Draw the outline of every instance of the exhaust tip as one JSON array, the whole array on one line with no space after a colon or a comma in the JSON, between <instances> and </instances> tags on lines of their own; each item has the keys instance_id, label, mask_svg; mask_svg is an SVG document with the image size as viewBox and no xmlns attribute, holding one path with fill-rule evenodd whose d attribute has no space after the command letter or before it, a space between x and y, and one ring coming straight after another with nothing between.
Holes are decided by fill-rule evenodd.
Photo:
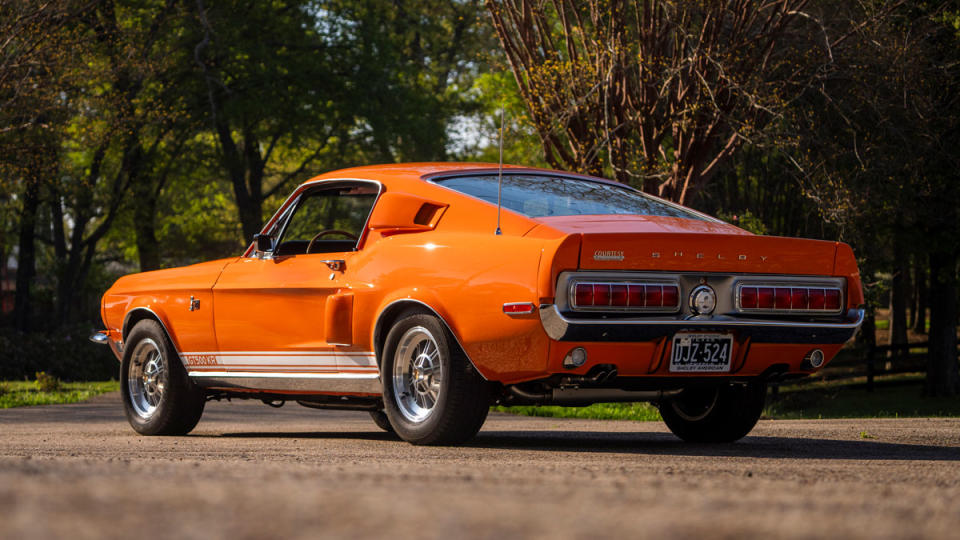
<instances>
[{"instance_id":1,"label":"exhaust tip","mask_svg":"<svg viewBox=\"0 0 960 540\"><path fill-rule=\"evenodd\" d=\"M823 351L819 349L813 349L804 356L803 363L803 367L806 369L818 369L824 364L825 358Z\"/></svg>"}]
</instances>

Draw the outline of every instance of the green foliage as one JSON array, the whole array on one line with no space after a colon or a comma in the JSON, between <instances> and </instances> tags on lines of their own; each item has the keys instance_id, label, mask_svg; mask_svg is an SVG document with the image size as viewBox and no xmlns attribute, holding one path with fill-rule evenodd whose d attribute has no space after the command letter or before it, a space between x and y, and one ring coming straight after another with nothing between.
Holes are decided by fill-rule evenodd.
<instances>
[{"instance_id":1,"label":"green foliage","mask_svg":"<svg viewBox=\"0 0 960 540\"><path fill-rule=\"evenodd\" d=\"M55 392L60 390L61 386L61 382L58 378L43 371L35 372L35 379L34 384L37 389L42 392Z\"/></svg>"},{"instance_id":2,"label":"green foliage","mask_svg":"<svg viewBox=\"0 0 960 540\"><path fill-rule=\"evenodd\" d=\"M474 124L475 132L470 135L474 137L474 146L460 148L463 159L494 163L499 162L499 142L501 123L500 114L504 113L503 162L542 167L548 167L532 120L519 92L514 75L508 70L501 70L482 74L477 77L470 92L476 96L478 108L474 115L468 117Z\"/></svg>"},{"instance_id":3,"label":"green foliage","mask_svg":"<svg viewBox=\"0 0 960 540\"><path fill-rule=\"evenodd\" d=\"M250 235L299 182L328 169L373 162L448 158L449 130L459 116L476 110L476 96L467 91L484 68L485 54L495 44L480 1L385 4L368 0L237 2L70 2L12 5L0 20L0 32L11 37L0 49L0 238L0 260L7 261L23 232L36 253L18 253L20 272L30 282L28 313L0 319L0 325L16 324L21 330L58 329L80 322L99 325L98 296L121 274L237 255L249 241ZM30 345L27 359L20 358L0 369L28 375L44 347ZM36 345L40 340L31 335L16 338Z\"/></svg>"},{"instance_id":4,"label":"green foliage","mask_svg":"<svg viewBox=\"0 0 960 540\"><path fill-rule=\"evenodd\" d=\"M91 332L89 327L75 327L70 329L50 333L46 332L21 333L9 328L0 328L0 380L25 380L34 376L39 371L45 372L60 379L69 381L88 380L103 380L115 377L119 366L115 357L109 352L108 348L90 343L87 339Z\"/></svg>"},{"instance_id":5,"label":"green foliage","mask_svg":"<svg viewBox=\"0 0 960 540\"><path fill-rule=\"evenodd\" d=\"M768 233L768 229L761 219L755 215L750 210L746 210L739 214L723 212L716 213L716 216L721 219L755 234L763 235Z\"/></svg>"},{"instance_id":6,"label":"green foliage","mask_svg":"<svg viewBox=\"0 0 960 540\"><path fill-rule=\"evenodd\" d=\"M359 117L354 136L361 161L379 162L443 160L448 158L449 126L459 116L476 108L475 95L468 92L477 76L483 72L486 51L496 46L482 3L477 0L454 2L439 0L388 3L375 0L321 0L316 6L330 15L323 22L331 27L332 40L338 52L337 61L347 68L348 75L342 79L343 89L349 96L350 113Z\"/></svg>"},{"instance_id":7,"label":"green foliage","mask_svg":"<svg viewBox=\"0 0 960 540\"><path fill-rule=\"evenodd\" d=\"M21 381L0 382L0 389L6 389L6 392L0 391L0 409L16 407L73 403L87 400L98 395L119 390L119 383L115 381L98 382L64 383L57 389L52 391L38 389L31 382Z\"/></svg>"},{"instance_id":8,"label":"green foliage","mask_svg":"<svg viewBox=\"0 0 960 540\"><path fill-rule=\"evenodd\" d=\"M541 406L523 406L505 407L501 406L493 407L494 411L531 416L566 418L648 421L657 421L661 419L658 409L654 405L647 403L604 403L581 407Z\"/></svg>"}]
</instances>

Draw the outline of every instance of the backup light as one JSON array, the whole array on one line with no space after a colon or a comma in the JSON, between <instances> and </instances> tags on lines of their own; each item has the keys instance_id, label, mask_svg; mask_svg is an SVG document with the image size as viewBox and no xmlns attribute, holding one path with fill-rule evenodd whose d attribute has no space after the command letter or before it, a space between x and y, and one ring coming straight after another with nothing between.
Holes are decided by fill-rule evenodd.
<instances>
[{"instance_id":1,"label":"backup light","mask_svg":"<svg viewBox=\"0 0 960 540\"><path fill-rule=\"evenodd\" d=\"M823 351L819 349L813 349L805 355L803 362L803 367L807 369L816 369L820 367L824 364L825 357Z\"/></svg>"},{"instance_id":2,"label":"backup light","mask_svg":"<svg viewBox=\"0 0 960 540\"><path fill-rule=\"evenodd\" d=\"M566 354L563 360L563 367L567 369L573 369L584 365L587 359L587 354L584 348L580 347L576 347Z\"/></svg>"}]
</instances>

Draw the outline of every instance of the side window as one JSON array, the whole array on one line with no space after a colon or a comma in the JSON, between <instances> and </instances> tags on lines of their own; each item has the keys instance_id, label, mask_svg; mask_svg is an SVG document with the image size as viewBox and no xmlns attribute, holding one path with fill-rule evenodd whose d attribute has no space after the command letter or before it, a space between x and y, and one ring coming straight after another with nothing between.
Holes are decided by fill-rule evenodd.
<instances>
[{"instance_id":1,"label":"side window","mask_svg":"<svg viewBox=\"0 0 960 540\"><path fill-rule=\"evenodd\" d=\"M287 255L342 252L355 250L379 191L375 185L365 183L313 189L303 194L287 223L275 252L277 256Z\"/></svg>"}]
</instances>

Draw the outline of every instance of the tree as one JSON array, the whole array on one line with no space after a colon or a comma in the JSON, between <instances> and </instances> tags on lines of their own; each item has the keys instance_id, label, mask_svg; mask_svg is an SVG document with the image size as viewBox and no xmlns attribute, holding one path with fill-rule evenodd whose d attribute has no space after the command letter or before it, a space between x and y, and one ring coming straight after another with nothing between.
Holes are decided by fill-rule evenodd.
<instances>
[{"instance_id":1,"label":"tree","mask_svg":"<svg viewBox=\"0 0 960 540\"><path fill-rule=\"evenodd\" d=\"M876 22L853 26L847 50L833 52L840 60L824 81L822 90L794 108L790 121L801 134L796 154L811 194L827 218L835 222L856 247L862 259L861 272L868 280L880 270L892 269L904 277L911 255L927 260L929 267L930 345L926 389L928 395L956 395L960 390L956 346L958 237L960 221L956 206L960 191L955 175L960 163L955 149L960 142L960 36L956 6L918 2L902 2L878 8L889 15L877 17L872 4L853 5L852 10L867 10L852 18ZM902 297L895 306L904 316Z\"/></svg>"},{"instance_id":2,"label":"tree","mask_svg":"<svg viewBox=\"0 0 960 540\"><path fill-rule=\"evenodd\" d=\"M62 71L79 39L71 29L85 6L77 2L28 2L3 3L0 7L0 35L5 36L0 45L0 190L16 194L18 220L18 263L14 315L14 326L23 331L31 326L32 293L36 274L36 234L43 187L58 168L60 135L56 127L68 113L59 93L67 82Z\"/></svg>"},{"instance_id":3,"label":"tree","mask_svg":"<svg viewBox=\"0 0 960 540\"><path fill-rule=\"evenodd\" d=\"M488 26L481 21L484 10L481 0L440 0L383 2L374 0L326 0L319 3L324 14L323 23L336 30L330 33L331 44L338 55L335 70L352 98L349 105L357 120L355 139L360 160L379 162L444 160L448 158L449 124L459 116L477 109L474 97L467 92L485 64L484 55L497 44Z\"/></svg>"},{"instance_id":4,"label":"tree","mask_svg":"<svg viewBox=\"0 0 960 540\"><path fill-rule=\"evenodd\" d=\"M488 10L543 145L547 159L553 166L598 175L608 170L619 180L641 186L644 190L683 203L704 187L734 151L778 116L790 100L807 89L812 78L807 66L829 61L829 43L809 41L804 10L807 0L688 2L648 2L621 0L571 1L487 0ZM812 63L806 58L811 54L817 57Z\"/></svg>"},{"instance_id":5,"label":"tree","mask_svg":"<svg viewBox=\"0 0 960 540\"><path fill-rule=\"evenodd\" d=\"M218 160L231 183L245 240L249 241L263 227L263 202L287 187L292 179L308 177L313 171L310 166L329 149L328 144L351 126L352 122L338 118L333 106L342 95L330 68L331 57L315 16L304 2L265 2L251 1L219 2L209 7L201 0L196 0L195 25L184 41L192 44L198 77L204 88L198 111L209 124L217 144ZM282 151L288 151L287 159L277 159Z\"/></svg>"}]
</instances>

